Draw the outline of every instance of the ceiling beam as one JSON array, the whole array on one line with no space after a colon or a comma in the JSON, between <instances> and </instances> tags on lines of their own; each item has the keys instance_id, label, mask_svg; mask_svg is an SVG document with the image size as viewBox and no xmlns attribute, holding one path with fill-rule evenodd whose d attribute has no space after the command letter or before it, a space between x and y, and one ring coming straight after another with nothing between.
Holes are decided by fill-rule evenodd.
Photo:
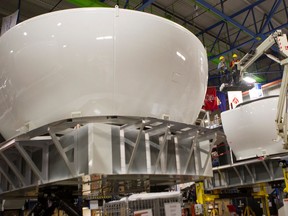
<instances>
[{"instance_id":1,"label":"ceiling beam","mask_svg":"<svg viewBox=\"0 0 288 216\"><path fill-rule=\"evenodd\" d=\"M262 14L266 14L268 12L266 12L261 8L259 6L255 6L255 9ZM272 18L272 21L278 25L281 25L281 23L277 20L274 18ZM243 0L246 4L251 5L253 1L249 0ZM285 0L283 2L285 5Z\"/></svg>"},{"instance_id":2,"label":"ceiling beam","mask_svg":"<svg viewBox=\"0 0 288 216\"><path fill-rule=\"evenodd\" d=\"M230 17L223 13L219 10L217 9L212 5L203 0L195 0L195 2L196 2L202 6L208 9L220 17L229 22L249 35L256 38L257 36L256 34L249 29L237 22Z\"/></svg>"},{"instance_id":3,"label":"ceiling beam","mask_svg":"<svg viewBox=\"0 0 288 216\"><path fill-rule=\"evenodd\" d=\"M180 24L182 25L182 26L186 24L187 24L199 30L199 31L203 31L203 29L186 19L166 9L157 4L153 3L152 5L157 8L170 15L171 15L185 23ZM206 33L206 34L212 37L225 44L229 45L228 42L222 39L216 37L216 36L209 32ZM240 50L239 50L240 52L245 53L244 51ZM205 47L205 44L204 45Z\"/></svg>"},{"instance_id":4,"label":"ceiling beam","mask_svg":"<svg viewBox=\"0 0 288 216\"><path fill-rule=\"evenodd\" d=\"M259 0L254 3L242 9L228 17L232 18L231 19L245 12L246 11L251 9L265 1L266 0ZM210 26L202 31L203 32L197 33L196 37L197 36L198 36L205 33L210 30L224 23L225 21L226 20L222 20Z\"/></svg>"},{"instance_id":5,"label":"ceiling beam","mask_svg":"<svg viewBox=\"0 0 288 216\"><path fill-rule=\"evenodd\" d=\"M209 60L212 60L220 57L221 56L233 51L240 48L253 42L262 42L260 41L256 38L253 38L249 40L236 46L217 55L208 57ZM271 34L277 29L279 29L288 28L288 23L286 23L280 26L277 26L276 28L264 33L265 37L266 37Z\"/></svg>"},{"instance_id":6,"label":"ceiling beam","mask_svg":"<svg viewBox=\"0 0 288 216\"><path fill-rule=\"evenodd\" d=\"M154 0L143 0L142 5L138 8L137 9L137 10L142 11L149 6L154 2L156 1Z\"/></svg>"},{"instance_id":7,"label":"ceiling beam","mask_svg":"<svg viewBox=\"0 0 288 216\"><path fill-rule=\"evenodd\" d=\"M279 6L282 1L283 0L276 0L273 5L271 10L268 15L265 22L260 31L261 33L264 32L265 29L271 20L273 15L274 15Z\"/></svg>"}]
</instances>

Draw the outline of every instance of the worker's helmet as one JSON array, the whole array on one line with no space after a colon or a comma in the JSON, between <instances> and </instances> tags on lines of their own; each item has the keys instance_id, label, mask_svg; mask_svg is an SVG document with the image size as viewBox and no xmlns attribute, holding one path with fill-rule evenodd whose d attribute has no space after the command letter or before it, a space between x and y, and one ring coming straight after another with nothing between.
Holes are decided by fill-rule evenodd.
<instances>
[{"instance_id":1,"label":"worker's helmet","mask_svg":"<svg viewBox=\"0 0 288 216\"><path fill-rule=\"evenodd\" d=\"M224 60L224 56L220 56L219 58L220 62L223 58Z\"/></svg>"},{"instance_id":2,"label":"worker's helmet","mask_svg":"<svg viewBox=\"0 0 288 216\"><path fill-rule=\"evenodd\" d=\"M231 57L236 58L238 57L237 54L232 54L234 55Z\"/></svg>"}]
</instances>

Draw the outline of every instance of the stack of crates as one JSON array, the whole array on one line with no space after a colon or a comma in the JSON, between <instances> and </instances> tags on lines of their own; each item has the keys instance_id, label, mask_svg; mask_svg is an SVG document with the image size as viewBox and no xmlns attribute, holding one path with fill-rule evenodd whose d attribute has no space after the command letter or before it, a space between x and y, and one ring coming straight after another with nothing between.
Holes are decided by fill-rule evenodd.
<instances>
[{"instance_id":1,"label":"stack of crates","mask_svg":"<svg viewBox=\"0 0 288 216\"><path fill-rule=\"evenodd\" d=\"M165 216L165 203L180 203L181 207L182 205L182 196L180 193L170 192L172 193L169 192L165 193L159 193L155 194L151 193L149 194L145 194L145 197L141 197L141 195L138 197L132 196L123 200L110 202L109 203L105 203L103 207L103 211L105 216L133 216L135 211L143 210L148 209L152 209L153 216ZM149 195L151 195L151 199L150 197Z\"/></svg>"}]
</instances>

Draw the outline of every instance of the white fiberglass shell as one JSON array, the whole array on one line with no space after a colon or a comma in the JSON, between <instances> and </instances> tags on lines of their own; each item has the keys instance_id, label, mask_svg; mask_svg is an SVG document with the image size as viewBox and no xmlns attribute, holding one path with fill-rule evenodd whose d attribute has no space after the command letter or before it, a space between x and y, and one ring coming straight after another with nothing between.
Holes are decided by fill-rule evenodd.
<instances>
[{"instance_id":1,"label":"white fiberglass shell","mask_svg":"<svg viewBox=\"0 0 288 216\"><path fill-rule=\"evenodd\" d=\"M267 155L271 155L285 152L283 148L283 140L277 137L276 123L275 122L277 109L278 97L267 97L252 101L242 105L232 110L226 111L221 114L222 122L225 134L226 134L228 142L235 155L238 160Z\"/></svg>"},{"instance_id":2,"label":"white fiberglass shell","mask_svg":"<svg viewBox=\"0 0 288 216\"><path fill-rule=\"evenodd\" d=\"M71 113L83 116L99 116L112 115L153 117L162 118L163 114L169 115L171 120L180 122L193 123L196 119L203 102L207 84L207 58L205 49L199 40L188 30L168 20L146 13L114 8L83 8L54 12L33 18L18 25L6 32L0 39L0 131L6 139L17 135L17 129L29 124L29 130L62 119L71 118Z\"/></svg>"}]
</instances>

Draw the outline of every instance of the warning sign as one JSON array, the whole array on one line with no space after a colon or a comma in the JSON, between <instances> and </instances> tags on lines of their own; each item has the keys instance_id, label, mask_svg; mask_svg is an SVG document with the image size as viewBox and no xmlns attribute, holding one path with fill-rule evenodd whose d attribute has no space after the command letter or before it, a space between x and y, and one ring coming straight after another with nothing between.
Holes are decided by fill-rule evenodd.
<instances>
[{"instance_id":1,"label":"warning sign","mask_svg":"<svg viewBox=\"0 0 288 216\"><path fill-rule=\"evenodd\" d=\"M168 216L181 216L181 207L180 203L175 202L173 203L166 203L164 204L165 210L165 215Z\"/></svg>"},{"instance_id":2,"label":"warning sign","mask_svg":"<svg viewBox=\"0 0 288 216\"><path fill-rule=\"evenodd\" d=\"M243 102L242 92L240 91L228 91L228 95L229 107L230 109L234 109L237 105Z\"/></svg>"}]
</instances>

